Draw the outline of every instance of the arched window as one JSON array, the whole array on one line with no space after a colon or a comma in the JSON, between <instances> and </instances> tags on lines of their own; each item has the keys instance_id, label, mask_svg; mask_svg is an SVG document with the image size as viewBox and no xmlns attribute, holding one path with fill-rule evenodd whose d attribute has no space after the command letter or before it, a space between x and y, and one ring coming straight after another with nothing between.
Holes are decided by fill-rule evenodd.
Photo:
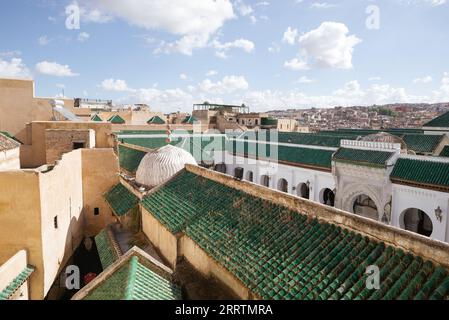
<instances>
[{"instance_id":1,"label":"arched window","mask_svg":"<svg viewBox=\"0 0 449 320\"><path fill-rule=\"evenodd\" d=\"M334 207L335 203L335 195L333 191L331 189L327 188L325 189L323 189L320 193L320 201L321 203L329 206Z\"/></svg>"},{"instance_id":2,"label":"arched window","mask_svg":"<svg viewBox=\"0 0 449 320\"><path fill-rule=\"evenodd\" d=\"M234 169L234 178L241 180L243 179L244 171L244 169L240 167L238 167Z\"/></svg>"},{"instance_id":3,"label":"arched window","mask_svg":"<svg viewBox=\"0 0 449 320\"><path fill-rule=\"evenodd\" d=\"M252 171L248 171L246 174L246 180L250 182L253 182L254 178L254 175Z\"/></svg>"},{"instance_id":4,"label":"arched window","mask_svg":"<svg viewBox=\"0 0 449 320\"><path fill-rule=\"evenodd\" d=\"M354 203L352 208L354 214L362 216L373 220L378 221L379 219L378 209L375 203L369 196L364 195L360 195L355 198Z\"/></svg>"},{"instance_id":5,"label":"arched window","mask_svg":"<svg viewBox=\"0 0 449 320\"><path fill-rule=\"evenodd\" d=\"M270 177L266 175L263 175L261 178L260 184L266 187L269 187L270 181Z\"/></svg>"},{"instance_id":6,"label":"arched window","mask_svg":"<svg viewBox=\"0 0 449 320\"><path fill-rule=\"evenodd\" d=\"M417 233L425 236L430 237L433 232L433 224L429 216L423 211L415 208L411 208L404 211L401 215L400 224L403 229Z\"/></svg>"},{"instance_id":7,"label":"arched window","mask_svg":"<svg viewBox=\"0 0 449 320\"><path fill-rule=\"evenodd\" d=\"M310 187L305 183L301 183L297 188L297 195L302 198L306 199L310 199Z\"/></svg>"},{"instance_id":8,"label":"arched window","mask_svg":"<svg viewBox=\"0 0 449 320\"><path fill-rule=\"evenodd\" d=\"M283 192L288 193L288 182L287 180L282 178L278 182L278 190Z\"/></svg>"},{"instance_id":9,"label":"arched window","mask_svg":"<svg viewBox=\"0 0 449 320\"><path fill-rule=\"evenodd\" d=\"M226 174L227 172L226 164L222 163L220 163L215 165L215 169L214 170L221 173Z\"/></svg>"}]
</instances>

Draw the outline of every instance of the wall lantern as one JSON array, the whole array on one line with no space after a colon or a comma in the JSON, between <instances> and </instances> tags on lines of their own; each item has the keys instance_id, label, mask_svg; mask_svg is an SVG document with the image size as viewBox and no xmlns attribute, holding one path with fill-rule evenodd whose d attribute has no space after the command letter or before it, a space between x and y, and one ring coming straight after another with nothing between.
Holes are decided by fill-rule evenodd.
<instances>
[{"instance_id":1,"label":"wall lantern","mask_svg":"<svg viewBox=\"0 0 449 320\"><path fill-rule=\"evenodd\" d=\"M439 205L438 207L435 211L435 215L438 221L441 223L443 218L442 211Z\"/></svg>"}]
</instances>

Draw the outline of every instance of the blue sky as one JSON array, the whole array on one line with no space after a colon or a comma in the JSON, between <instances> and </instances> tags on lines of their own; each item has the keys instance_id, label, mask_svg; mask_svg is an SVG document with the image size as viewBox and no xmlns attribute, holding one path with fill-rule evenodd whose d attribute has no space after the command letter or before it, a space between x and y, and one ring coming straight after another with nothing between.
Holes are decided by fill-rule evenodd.
<instances>
[{"instance_id":1,"label":"blue sky","mask_svg":"<svg viewBox=\"0 0 449 320\"><path fill-rule=\"evenodd\" d=\"M36 95L52 97L61 94L63 87L66 96L111 99L118 103L147 103L155 109L165 112L191 109L192 104L203 101L247 104L254 110L381 104L397 102L430 102L449 101L449 3L445 0L338 0L334 1L294 0L191 0L89 0L68 1L44 0L2 1L0 7L0 77L32 77L36 82ZM79 30L75 18L78 9L80 16Z\"/></svg>"}]
</instances>

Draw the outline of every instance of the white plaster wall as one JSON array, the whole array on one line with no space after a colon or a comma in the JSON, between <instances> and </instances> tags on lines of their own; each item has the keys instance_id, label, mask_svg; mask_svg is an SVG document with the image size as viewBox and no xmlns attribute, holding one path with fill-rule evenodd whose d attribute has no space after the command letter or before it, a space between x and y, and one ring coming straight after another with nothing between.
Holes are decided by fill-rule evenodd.
<instances>
[{"instance_id":1,"label":"white plaster wall","mask_svg":"<svg viewBox=\"0 0 449 320\"><path fill-rule=\"evenodd\" d=\"M13 149L4 151L0 151L0 171L17 170L21 169L20 168L20 148L17 148Z\"/></svg>"},{"instance_id":2,"label":"white plaster wall","mask_svg":"<svg viewBox=\"0 0 449 320\"><path fill-rule=\"evenodd\" d=\"M431 220L433 225L433 231L431 238L442 241L449 242L449 227L448 222L449 200L449 194L441 192L401 185L393 184L392 189L392 225L399 228L401 225L402 213L406 210L412 208L416 208L425 212ZM443 218L441 222L436 219L435 211L439 206L442 211Z\"/></svg>"}]
</instances>

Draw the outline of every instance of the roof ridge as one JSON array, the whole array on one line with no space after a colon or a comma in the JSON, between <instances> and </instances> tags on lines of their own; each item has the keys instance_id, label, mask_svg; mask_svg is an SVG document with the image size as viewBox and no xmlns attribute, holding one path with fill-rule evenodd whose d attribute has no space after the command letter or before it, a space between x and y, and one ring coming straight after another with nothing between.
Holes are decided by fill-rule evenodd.
<instances>
[{"instance_id":1,"label":"roof ridge","mask_svg":"<svg viewBox=\"0 0 449 320\"><path fill-rule=\"evenodd\" d=\"M128 283L125 292L124 300L131 300L133 299L134 291L136 285L136 281L138 265L139 261L137 256L132 256L130 260L130 266L128 272L128 276L127 281Z\"/></svg>"}]
</instances>

